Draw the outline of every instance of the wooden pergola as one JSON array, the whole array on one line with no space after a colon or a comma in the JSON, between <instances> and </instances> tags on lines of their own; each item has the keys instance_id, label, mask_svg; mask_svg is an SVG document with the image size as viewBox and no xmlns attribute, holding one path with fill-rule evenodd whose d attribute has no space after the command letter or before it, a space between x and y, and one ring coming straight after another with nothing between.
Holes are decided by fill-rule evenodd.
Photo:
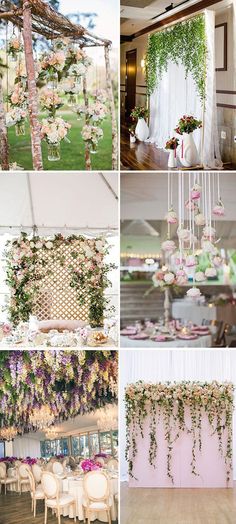
<instances>
[{"instance_id":1,"label":"wooden pergola","mask_svg":"<svg viewBox=\"0 0 236 524\"><path fill-rule=\"evenodd\" d=\"M38 100L33 49L32 33L43 35L48 39L53 40L66 37L79 44L80 48L89 47L104 47L104 57L105 61L107 90L112 122L112 169L116 170L118 166L118 137L115 106L112 85L109 52L111 44L109 40L103 39L98 37L80 25L72 23L68 18L54 10L49 4L42 0L20 0L18 7L10 1L0 0L0 19L8 21L23 30L24 47L26 68L28 83L29 107L29 116L33 165L33 170L42 170L43 168L41 145ZM5 121L5 116L1 99L2 94L0 89L0 153L3 170L9 170L9 160L7 136L7 131ZM90 153L88 144L85 144L85 156L86 170L91 170L91 164ZM88 108L89 102L87 88L87 80L85 75L83 82L83 91L85 107ZM86 117L86 123L90 123L88 117Z\"/></svg>"}]
</instances>

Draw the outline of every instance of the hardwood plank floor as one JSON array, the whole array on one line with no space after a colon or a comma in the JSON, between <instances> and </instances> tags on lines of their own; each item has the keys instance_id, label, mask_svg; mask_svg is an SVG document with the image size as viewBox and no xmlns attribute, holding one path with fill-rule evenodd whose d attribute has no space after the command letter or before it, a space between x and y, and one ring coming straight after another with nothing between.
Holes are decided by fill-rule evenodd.
<instances>
[{"instance_id":1,"label":"hardwood plank floor","mask_svg":"<svg viewBox=\"0 0 236 524\"><path fill-rule=\"evenodd\" d=\"M235 524L236 520L236 486L232 489L140 489L128 488L128 483L121 483L121 524Z\"/></svg>"},{"instance_id":2,"label":"hardwood plank floor","mask_svg":"<svg viewBox=\"0 0 236 524\"><path fill-rule=\"evenodd\" d=\"M128 125L122 124L121 127L120 148L121 170L126 171L126 170L147 171L159 171L168 170L168 152L158 149L155 145L137 141L133 144L130 144L130 141L128 129ZM222 170L236 170L236 165L230 164L225 164ZM181 168L180 165L177 170Z\"/></svg>"},{"instance_id":3,"label":"hardwood plank floor","mask_svg":"<svg viewBox=\"0 0 236 524\"><path fill-rule=\"evenodd\" d=\"M21 496L17 493L12 492L8 492L6 496L4 495L0 495L0 524L44 524L44 501L37 501L37 513L36 518L34 518L31 509L31 499L29 493L23 493ZM48 515L48 524L57 524L58 522L57 518L51 514L51 510L49 510ZM61 517L61 524L73 524L75 520L65 517ZM99 524L100 521L96 520L93 524Z\"/></svg>"}]
</instances>

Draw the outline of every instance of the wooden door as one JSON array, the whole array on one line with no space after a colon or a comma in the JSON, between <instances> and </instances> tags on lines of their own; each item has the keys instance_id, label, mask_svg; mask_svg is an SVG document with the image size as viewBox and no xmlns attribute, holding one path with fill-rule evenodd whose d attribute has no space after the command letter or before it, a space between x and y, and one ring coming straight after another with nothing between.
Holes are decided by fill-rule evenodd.
<instances>
[{"instance_id":1,"label":"wooden door","mask_svg":"<svg viewBox=\"0 0 236 524\"><path fill-rule=\"evenodd\" d=\"M136 98L136 85L137 63L137 49L126 52L126 97L125 112L125 116L126 120L130 121L130 114L132 110L135 106Z\"/></svg>"}]
</instances>

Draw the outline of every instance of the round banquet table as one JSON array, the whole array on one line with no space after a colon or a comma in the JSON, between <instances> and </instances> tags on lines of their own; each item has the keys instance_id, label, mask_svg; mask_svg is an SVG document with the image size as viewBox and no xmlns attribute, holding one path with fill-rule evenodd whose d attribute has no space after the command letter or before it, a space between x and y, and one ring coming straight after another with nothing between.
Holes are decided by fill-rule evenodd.
<instances>
[{"instance_id":1,"label":"round banquet table","mask_svg":"<svg viewBox=\"0 0 236 524\"><path fill-rule=\"evenodd\" d=\"M212 347L212 335L203 335L205 336L200 336L196 339L192 340L182 340L177 338L173 341L163 342L156 342L149 339L145 340L133 340L126 336L120 336L120 347L123 348L129 347L132 348L182 348L188 347L195 348L201 347L199 348L208 348Z\"/></svg>"},{"instance_id":2,"label":"round banquet table","mask_svg":"<svg viewBox=\"0 0 236 524\"><path fill-rule=\"evenodd\" d=\"M77 478L69 477L61 480L59 477L60 491L64 493L68 493L74 496L76 500L76 515L80 520L84 521L84 514L82 505L83 493L83 478L75 479ZM118 475L114 475L109 479L110 491L110 495L112 496L111 519L115 521L117 520L117 516L115 500L115 495L118 491ZM98 519L103 522L107 522L107 516L105 512L96 513L91 514L91 521ZM61 515L66 516L70 518L74 518L73 509L68 507L64 507L61 512Z\"/></svg>"}]
</instances>

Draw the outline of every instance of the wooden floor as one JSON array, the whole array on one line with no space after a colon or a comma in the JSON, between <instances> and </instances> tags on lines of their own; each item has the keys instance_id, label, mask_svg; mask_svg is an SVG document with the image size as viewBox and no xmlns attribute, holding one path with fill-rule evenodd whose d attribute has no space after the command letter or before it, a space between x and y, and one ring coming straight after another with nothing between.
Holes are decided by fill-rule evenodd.
<instances>
[{"instance_id":1,"label":"wooden floor","mask_svg":"<svg viewBox=\"0 0 236 524\"><path fill-rule=\"evenodd\" d=\"M121 483L121 524L236 524L236 485L234 489L156 489L128 488L127 483Z\"/></svg>"},{"instance_id":2,"label":"wooden floor","mask_svg":"<svg viewBox=\"0 0 236 524\"><path fill-rule=\"evenodd\" d=\"M133 144L131 144L127 125L122 124L121 127L120 148L121 170L126 171L126 170L147 171L159 171L168 170L168 152L157 148L155 145L137 141ZM222 170L236 170L236 165L230 164L225 164ZM181 169L180 165L177 169ZM195 169L199 171L199 168Z\"/></svg>"},{"instance_id":3,"label":"wooden floor","mask_svg":"<svg viewBox=\"0 0 236 524\"><path fill-rule=\"evenodd\" d=\"M44 524L44 505L43 501L37 501L37 514L35 519L31 511L31 499L29 493L25 493L21 495L11 492L6 495L0 495L0 524ZM48 514L48 524L57 524L58 522L57 518L51 515L51 509ZM75 519L70 519L65 517L61 517L61 524L73 524ZM92 523L94 524L98 524L101 522L97 520Z\"/></svg>"}]
</instances>

